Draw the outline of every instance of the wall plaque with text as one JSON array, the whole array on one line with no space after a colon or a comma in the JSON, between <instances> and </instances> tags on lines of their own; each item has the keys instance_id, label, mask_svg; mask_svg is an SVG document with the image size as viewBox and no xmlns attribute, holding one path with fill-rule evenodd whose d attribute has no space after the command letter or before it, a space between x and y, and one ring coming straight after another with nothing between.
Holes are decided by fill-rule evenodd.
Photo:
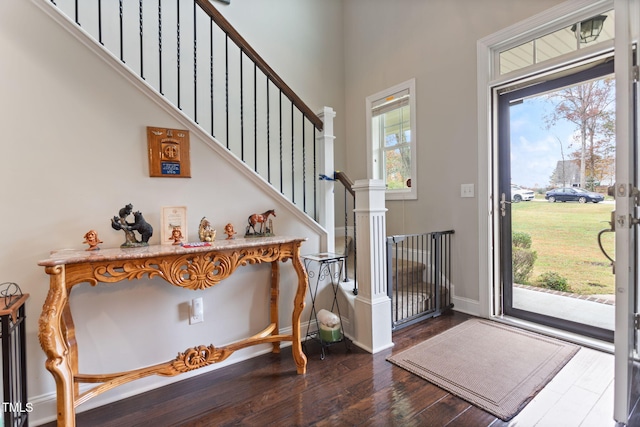
<instances>
[{"instance_id":1,"label":"wall plaque with text","mask_svg":"<svg viewBox=\"0 0 640 427\"><path fill-rule=\"evenodd\" d=\"M183 130L161 128L151 127L147 127L147 133L149 156L149 172L151 177L179 177L190 178L190 162L189 131Z\"/></svg>"}]
</instances>

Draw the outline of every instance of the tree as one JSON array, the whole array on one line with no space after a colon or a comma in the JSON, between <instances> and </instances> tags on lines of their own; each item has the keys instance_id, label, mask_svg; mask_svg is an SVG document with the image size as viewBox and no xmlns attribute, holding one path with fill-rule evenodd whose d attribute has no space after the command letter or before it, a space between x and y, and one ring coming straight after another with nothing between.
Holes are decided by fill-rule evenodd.
<instances>
[{"instance_id":1,"label":"tree","mask_svg":"<svg viewBox=\"0 0 640 427\"><path fill-rule=\"evenodd\" d=\"M592 185L609 176L615 151L614 129L615 105L614 81L612 77L587 82L552 93L548 97L554 104L554 111L545 117L546 126L548 130L560 121L565 120L577 125L572 144L576 144L579 148L571 153L571 157L578 160L580 167L580 186L586 189L588 181Z\"/></svg>"}]
</instances>

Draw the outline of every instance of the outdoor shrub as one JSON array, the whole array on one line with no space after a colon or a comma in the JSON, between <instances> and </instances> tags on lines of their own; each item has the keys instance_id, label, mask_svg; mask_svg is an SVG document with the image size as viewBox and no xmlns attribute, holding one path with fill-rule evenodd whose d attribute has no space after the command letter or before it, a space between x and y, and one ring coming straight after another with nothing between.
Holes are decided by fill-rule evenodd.
<instances>
[{"instance_id":1,"label":"outdoor shrub","mask_svg":"<svg viewBox=\"0 0 640 427\"><path fill-rule=\"evenodd\" d=\"M558 273L554 272L547 272L539 275L539 281L542 286L543 287L559 291L568 291L569 287L567 279Z\"/></svg>"},{"instance_id":2,"label":"outdoor shrub","mask_svg":"<svg viewBox=\"0 0 640 427\"><path fill-rule=\"evenodd\" d=\"M532 240L530 235L526 233L522 232L512 232L512 246L525 249L531 249Z\"/></svg>"},{"instance_id":3,"label":"outdoor shrub","mask_svg":"<svg viewBox=\"0 0 640 427\"><path fill-rule=\"evenodd\" d=\"M523 284L528 283L528 279L533 269L537 256L537 252L530 249L514 246L512 249L512 261L513 279L514 283Z\"/></svg>"}]
</instances>

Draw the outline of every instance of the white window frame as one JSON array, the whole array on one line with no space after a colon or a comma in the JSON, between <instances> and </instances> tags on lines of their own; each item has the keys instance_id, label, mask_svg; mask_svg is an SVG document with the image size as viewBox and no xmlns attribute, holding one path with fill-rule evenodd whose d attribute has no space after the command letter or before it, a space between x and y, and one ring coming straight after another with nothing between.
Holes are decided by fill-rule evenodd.
<instances>
[{"instance_id":1,"label":"white window frame","mask_svg":"<svg viewBox=\"0 0 640 427\"><path fill-rule=\"evenodd\" d=\"M365 109L366 113L367 163L367 171L369 179L380 179L384 181L384 176L380 177L379 168L374 164L379 160L379 148L376 142L374 148L374 133L372 127L373 122L372 107L376 101L385 98L402 91L408 91L409 95L409 100L411 131L410 147L411 153L411 187L402 189L387 189L386 194L386 200L404 200L417 199L417 187L418 183L417 174L417 143L418 137L416 117L416 101L415 78L413 78L367 97Z\"/></svg>"}]
</instances>

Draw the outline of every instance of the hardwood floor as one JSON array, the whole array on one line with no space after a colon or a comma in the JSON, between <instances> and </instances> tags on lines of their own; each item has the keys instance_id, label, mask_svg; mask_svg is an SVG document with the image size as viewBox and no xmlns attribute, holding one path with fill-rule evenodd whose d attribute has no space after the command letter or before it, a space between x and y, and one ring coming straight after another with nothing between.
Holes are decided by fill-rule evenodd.
<instances>
[{"instance_id":1,"label":"hardwood floor","mask_svg":"<svg viewBox=\"0 0 640 427\"><path fill-rule=\"evenodd\" d=\"M546 425L563 426L614 425L609 414L607 391L613 378L611 361L611 372L601 370L601 365L609 360L598 352L584 348L573 358L580 362L572 368L568 365L558 376L560 385L550 386L554 394L539 394L523 412L510 423L506 423L410 373L387 362L386 357L416 344L466 320L469 316L458 313L450 313L394 332L394 348L372 355L352 345L349 352L342 343L331 346L325 360L320 360L320 350L316 343L307 345L308 364L306 376L297 375L289 348L284 348L280 355L268 354L223 368L77 415L77 426L229 426L233 425L322 426L489 426L493 427ZM599 390L592 392L602 401L598 405L593 396L588 401L591 407L583 409L587 415L576 418L575 408L570 406L575 396L570 391L578 379L593 364L591 387ZM568 406L557 406L560 401L566 401ZM576 385L583 390L584 381ZM564 393L569 399L560 399ZM584 399L584 392L577 397Z\"/></svg>"}]
</instances>

